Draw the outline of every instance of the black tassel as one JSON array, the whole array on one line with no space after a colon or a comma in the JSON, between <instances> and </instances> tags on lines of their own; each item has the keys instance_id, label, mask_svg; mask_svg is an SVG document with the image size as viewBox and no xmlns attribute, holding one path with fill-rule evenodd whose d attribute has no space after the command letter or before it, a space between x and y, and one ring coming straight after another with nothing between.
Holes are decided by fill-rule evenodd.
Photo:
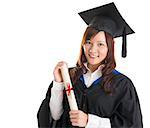
<instances>
[{"instance_id":1,"label":"black tassel","mask_svg":"<svg viewBox=\"0 0 150 128\"><path fill-rule=\"evenodd\" d=\"M126 28L124 27L122 41L122 57L124 57L124 59L127 55L127 43L126 32Z\"/></svg>"}]
</instances>

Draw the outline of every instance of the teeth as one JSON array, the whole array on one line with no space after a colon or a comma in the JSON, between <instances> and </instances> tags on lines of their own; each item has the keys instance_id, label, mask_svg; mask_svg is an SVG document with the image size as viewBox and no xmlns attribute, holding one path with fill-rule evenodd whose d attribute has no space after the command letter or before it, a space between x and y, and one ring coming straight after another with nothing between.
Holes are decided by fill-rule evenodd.
<instances>
[{"instance_id":1,"label":"teeth","mask_svg":"<svg viewBox=\"0 0 150 128\"><path fill-rule=\"evenodd\" d=\"M99 56L88 55L93 58L95 58Z\"/></svg>"}]
</instances>

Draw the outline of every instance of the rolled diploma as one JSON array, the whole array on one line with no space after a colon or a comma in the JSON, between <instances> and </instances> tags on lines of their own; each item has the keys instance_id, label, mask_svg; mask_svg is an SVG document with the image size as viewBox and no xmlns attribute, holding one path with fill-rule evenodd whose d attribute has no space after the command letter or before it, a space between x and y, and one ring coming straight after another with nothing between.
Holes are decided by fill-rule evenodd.
<instances>
[{"instance_id":1,"label":"rolled diploma","mask_svg":"<svg viewBox=\"0 0 150 128\"><path fill-rule=\"evenodd\" d=\"M67 96L69 104L71 110L78 110L77 103L75 97L74 92L72 88L72 85L69 74L67 64L64 64L60 70L61 70L61 72L64 84Z\"/></svg>"}]
</instances>

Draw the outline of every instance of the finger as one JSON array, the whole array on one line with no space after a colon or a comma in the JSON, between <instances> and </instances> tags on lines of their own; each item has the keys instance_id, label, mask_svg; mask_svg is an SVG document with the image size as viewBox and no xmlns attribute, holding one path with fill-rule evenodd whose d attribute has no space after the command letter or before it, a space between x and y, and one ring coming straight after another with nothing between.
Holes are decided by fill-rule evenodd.
<instances>
[{"instance_id":1,"label":"finger","mask_svg":"<svg viewBox=\"0 0 150 128\"><path fill-rule=\"evenodd\" d=\"M59 67L62 65L62 62L60 62L56 65Z\"/></svg>"},{"instance_id":2,"label":"finger","mask_svg":"<svg viewBox=\"0 0 150 128\"><path fill-rule=\"evenodd\" d=\"M70 114L70 117L74 117L74 118L78 116L78 114Z\"/></svg>"},{"instance_id":3,"label":"finger","mask_svg":"<svg viewBox=\"0 0 150 128\"><path fill-rule=\"evenodd\" d=\"M76 114L71 114L70 117L70 119L74 119L78 118L78 115Z\"/></svg>"},{"instance_id":4,"label":"finger","mask_svg":"<svg viewBox=\"0 0 150 128\"><path fill-rule=\"evenodd\" d=\"M56 68L60 69L61 68L63 64L62 63L58 63L56 67Z\"/></svg>"},{"instance_id":5,"label":"finger","mask_svg":"<svg viewBox=\"0 0 150 128\"><path fill-rule=\"evenodd\" d=\"M77 119L72 119L70 120L73 126L78 126L78 123Z\"/></svg>"},{"instance_id":6,"label":"finger","mask_svg":"<svg viewBox=\"0 0 150 128\"><path fill-rule=\"evenodd\" d=\"M68 64L64 61L59 61L61 62L57 62L60 64Z\"/></svg>"},{"instance_id":7,"label":"finger","mask_svg":"<svg viewBox=\"0 0 150 128\"><path fill-rule=\"evenodd\" d=\"M78 114L79 111L77 110L72 110L68 113L71 114Z\"/></svg>"},{"instance_id":8,"label":"finger","mask_svg":"<svg viewBox=\"0 0 150 128\"><path fill-rule=\"evenodd\" d=\"M59 62L58 65L60 69L65 63L63 62Z\"/></svg>"},{"instance_id":9,"label":"finger","mask_svg":"<svg viewBox=\"0 0 150 128\"><path fill-rule=\"evenodd\" d=\"M71 119L69 120L73 123L78 123L78 119L74 118L76 119Z\"/></svg>"},{"instance_id":10,"label":"finger","mask_svg":"<svg viewBox=\"0 0 150 128\"><path fill-rule=\"evenodd\" d=\"M72 123L72 126L79 126L78 123Z\"/></svg>"}]
</instances>

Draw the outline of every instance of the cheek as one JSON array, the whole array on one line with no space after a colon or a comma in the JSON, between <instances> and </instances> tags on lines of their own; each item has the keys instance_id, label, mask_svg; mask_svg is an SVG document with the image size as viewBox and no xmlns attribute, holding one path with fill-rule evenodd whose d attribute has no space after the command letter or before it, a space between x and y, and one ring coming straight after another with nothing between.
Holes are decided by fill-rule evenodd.
<instances>
[{"instance_id":1,"label":"cheek","mask_svg":"<svg viewBox=\"0 0 150 128\"><path fill-rule=\"evenodd\" d=\"M90 48L86 46L87 47L83 47L85 55L86 53L87 55Z\"/></svg>"},{"instance_id":2,"label":"cheek","mask_svg":"<svg viewBox=\"0 0 150 128\"><path fill-rule=\"evenodd\" d=\"M102 48L104 49L100 49L99 52L99 53L102 57L106 57L108 50L107 48Z\"/></svg>"}]
</instances>

